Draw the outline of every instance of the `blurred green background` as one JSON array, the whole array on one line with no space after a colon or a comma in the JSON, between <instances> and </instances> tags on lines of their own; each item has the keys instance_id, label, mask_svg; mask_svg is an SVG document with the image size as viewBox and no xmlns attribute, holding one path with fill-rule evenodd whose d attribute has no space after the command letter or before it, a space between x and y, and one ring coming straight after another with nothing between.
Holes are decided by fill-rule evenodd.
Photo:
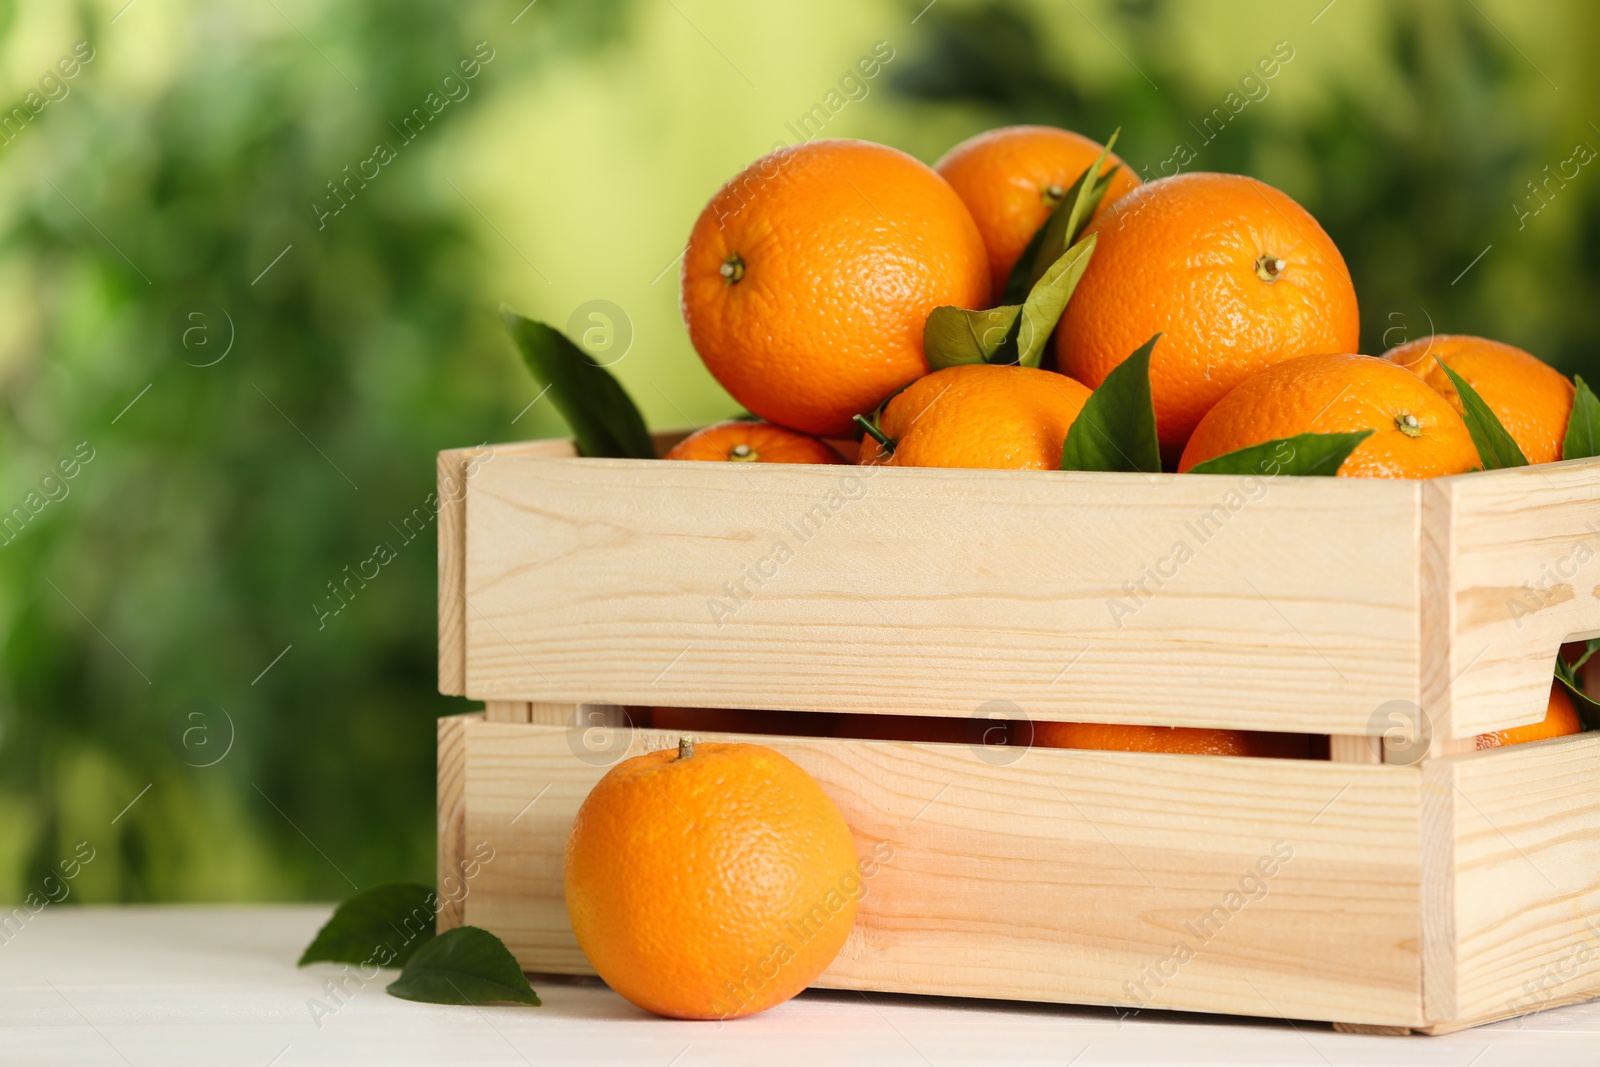
<instances>
[{"instance_id":1,"label":"blurred green background","mask_svg":"<svg viewBox=\"0 0 1600 1067\"><path fill-rule=\"evenodd\" d=\"M1435 330L1493 335L1595 379L1600 316L1600 166L1572 163L1577 146L1600 147L1596 5L1485 0L1202 2L838 0L752 4L720 0L104 0L0 0L1 87L11 119L0 140L0 509L25 509L0 540L0 900L18 901L86 839L96 855L71 884L73 901L336 898L380 880L433 877L433 719L468 707L435 694L435 561L427 509L438 448L560 434L560 423L516 362L494 313L500 300L561 326L586 301L611 300L632 322L632 347L614 369L657 427L705 422L737 410L698 364L677 317L676 260L697 211L722 181L768 150L880 40L894 50L884 72L827 123L824 134L884 140L929 161L981 128L1021 121L1061 124L1101 139L1121 126L1120 154L1148 179L1184 145L1197 169L1249 172L1304 202L1344 250L1359 290L1366 352ZM330 592L382 542L395 556L352 598ZM1270 83L1239 83L1281 41L1293 54ZM1248 101L1213 138L1203 123L1233 92ZM371 177L333 199L351 167ZM372 177L376 143L396 146Z\"/></svg>"}]
</instances>

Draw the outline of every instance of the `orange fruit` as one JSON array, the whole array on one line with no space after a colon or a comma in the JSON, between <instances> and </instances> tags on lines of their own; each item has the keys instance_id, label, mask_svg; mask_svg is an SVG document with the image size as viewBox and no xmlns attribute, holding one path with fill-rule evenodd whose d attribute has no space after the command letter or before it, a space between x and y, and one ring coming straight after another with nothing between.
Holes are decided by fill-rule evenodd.
<instances>
[{"instance_id":1,"label":"orange fruit","mask_svg":"<svg viewBox=\"0 0 1600 1067\"><path fill-rule=\"evenodd\" d=\"M1235 175L1190 172L1139 186L1096 216L1086 231L1100 235L1093 256L1062 318L1056 337L1057 366L1092 388L1156 332L1164 334L1151 356L1150 379L1159 437L1165 454L1176 455L1210 407L1256 370L1303 354L1354 351L1359 347L1357 302L1350 275L1338 250L1314 218L1287 195L1252 178Z\"/></svg>"},{"instance_id":2,"label":"orange fruit","mask_svg":"<svg viewBox=\"0 0 1600 1067\"><path fill-rule=\"evenodd\" d=\"M871 436L863 439L858 463L879 465L1019 469L1059 469L1066 433L1091 394L1080 382L1050 371L1014 365L969 364L943 368L917 380L886 403L878 427L895 444L891 454Z\"/></svg>"},{"instance_id":3,"label":"orange fruit","mask_svg":"<svg viewBox=\"0 0 1600 1067\"><path fill-rule=\"evenodd\" d=\"M633 1004L660 1015L692 1019L737 1017L764 1010L801 992L834 959L852 927L863 886L851 831L822 788L792 761L763 745L684 742L681 747L630 758L610 770L584 799L570 832L565 855L565 893L568 913L578 944L599 976Z\"/></svg>"},{"instance_id":4,"label":"orange fruit","mask_svg":"<svg viewBox=\"0 0 1600 1067\"><path fill-rule=\"evenodd\" d=\"M806 433L840 437L853 435L852 416L871 410L891 391L929 370L922 347L925 318L938 305L984 308L989 296L987 254L971 215L949 184L924 163L889 147L854 140L822 140L780 150L751 165L714 196L694 226L683 261L681 306L691 340L711 373L736 400L759 417Z\"/></svg>"},{"instance_id":5,"label":"orange fruit","mask_svg":"<svg viewBox=\"0 0 1600 1067\"><path fill-rule=\"evenodd\" d=\"M988 130L956 145L935 164L935 169L950 183L972 214L987 250L992 292L1000 295L1012 270L1031 238L1081 175L1095 162L1104 146L1076 133L1049 126L1021 125ZM1104 169L1120 165L1101 203L1107 206L1140 183L1120 158L1111 154Z\"/></svg>"},{"instance_id":6,"label":"orange fruit","mask_svg":"<svg viewBox=\"0 0 1600 1067\"><path fill-rule=\"evenodd\" d=\"M702 429L686 437L666 453L665 460L684 460L784 463L836 464L845 462L843 457L830 446L816 438L768 423L739 420L729 420Z\"/></svg>"},{"instance_id":7,"label":"orange fruit","mask_svg":"<svg viewBox=\"0 0 1600 1067\"><path fill-rule=\"evenodd\" d=\"M1476 735L1476 748L1480 750L1518 744L1577 733L1582 729L1573 700L1558 682L1552 686L1545 718L1539 722L1494 732Z\"/></svg>"},{"instance_id":8,"label":"orange fruit","mask_svg":"<svg viewBox=\"0 0 1600 1067\"><path fill-rule=\"evenodd\" d=\"M1573 383L1552 367L1521 349L1488 339L1464 335L1437 335L1418 339L1390 350L1382 357L1412 371L1448 401L1459 412L1463 412L1462 401L1439 363L1440 360L1478 392L1532 464L1560 461L1575 391Z\"/></svg>"},{"instance_id":9,"label":"orange fruit","mask_svg":"<svg viewBox=\"0 0 1600 1067\"><path fill-rule=\"evenodd\" d=\"M1459 473L1479 467L1479 457L1464 422L1451 406L1417 377L1391 363L1366 355L1306 355L1257 371L1214 406L1200 422L1183 453L1178 468L1181 473L1203 461L1239 449L1308 432L1333 433L1370 429L1376 431L1351 453L1337 473L1344 477L1428 478Z\"/></svg>"},{"instance_id":10,"label":"orange fruit","mask_svg":"<svg viewBox=\"0 0 1600 1067\"><path fill-rule=\"evenodd\" d=\"M1308 758L1309 738L1303 734L1283 734L1244 730L1036 721L1032 724L1034 745L1039 747L1288 758Z\"/></svg>"}]
</instances>

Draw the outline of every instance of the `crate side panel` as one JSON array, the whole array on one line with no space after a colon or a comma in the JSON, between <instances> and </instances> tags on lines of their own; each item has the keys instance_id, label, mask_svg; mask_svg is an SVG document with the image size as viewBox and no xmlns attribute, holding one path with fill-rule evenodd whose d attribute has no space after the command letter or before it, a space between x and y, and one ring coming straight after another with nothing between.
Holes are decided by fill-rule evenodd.
<instances>
[{"instance_id":1,"label":"crate side panel","mask_svg":"<svg viewBox=\"0 0 1600 1067\"><path fill-rule=\"evenodd\" d=\"M1450 737L1456 738L1537 721L1544 716L1551 671L1559 645L1570 636L1600 636L1600 458L1467 475L1437 483L1451 495L1453 507L1448 660Z\"/></svg>"},{"instance_id":2,"label":"crate side panel","mask_svg":"<svg viewBox=\"0 0 1600 1067\"><path fill-rule=\"evenodd\" d=\"M571 457L577 455L569 440L540 440L441 451L436 458L436 516L438 604L438 689L442 694L460 696L466 694L466 628L467 606L464 593L466 577L466 502L469 483L484 466L504 456Z\"/></svg>"},{"instance_id":3,"label":"crate side panel","mask_svg":"<svg viewBox=\"0 0 1600 1067\"><path fill-rule=\"evenodd\" d=\"M1419 698L1418 493L1415 483L949 470L508 459L483 470L468 492L467 691L476 699L969 715L994 701L1016 705L1016 716L1365 734L1380 704Z\"/></svg>"},{"instance_id":4,"label":"crate side panel","mask_svg":"<svg viewBox=\"0 0 1600 1067\"><path fill-rule=\"evenodd\" d=\"M762 737L811 773L837 802L856 835L867 885L853 933L819 985L840 988L1192 1010L1421 1026L1419 878L1419 772L1409 768L1030 749L1010 766L992 766L968 746ZM583 761L584 743L560 728L479 723L469 733L468 837L494 848L467 901L467 921L501 935L529 970L591 974L569 930L562 892L562 853L575 810L606 768ZM667 747L674 738L655 731L635 731L627 755Z\"/></svg>"},{"instance_id":5,"label":"crate side panel","mask_svg":"<svg viewBox=\"0 0 1600 1067\"><path fill-rule=\"evenodd\" d=\"M1464 756L1449 761L1455 800L1454 827L1455 1017L1482 1022L1600 994L1600 817L1600 736L1587 735Z\"/></svg>"}]
</instances>

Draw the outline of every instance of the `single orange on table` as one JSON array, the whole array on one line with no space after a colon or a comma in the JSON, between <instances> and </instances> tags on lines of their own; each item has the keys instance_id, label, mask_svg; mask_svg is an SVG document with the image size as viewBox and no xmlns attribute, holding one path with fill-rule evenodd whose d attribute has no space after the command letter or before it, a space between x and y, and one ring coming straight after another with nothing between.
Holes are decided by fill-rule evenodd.
<instances>
[{"instance_id":1,"label":"single orange on table","mask_svg":"<svg viewBox=\"0 0 1600 1067\"><path fill-rule=\"evenodd\" d=\"M1560 684L1552 684L1545 718L1538 722L1504 730L1477 735L1475 747L1480 750L1519 744L1578 733L1582 728L1573 699Z\"/></svg>"},{"instance_id":2,"label":"single orange on table","mask_svg":"<svg viewBox=\"0 0 1600 1067\"><path fill-rule=\"evenodd\" d=\"M1085 232L1098 234L1097 246L1061 320L1055 339L1058 369L1093 388L1154 334L1163 333L1150 361L1150 385L1163 455L1176 456L1207 411L1250 374L1274 363L1312 353L1355 351L1360 341L1356 294L1341 254L1314 218L1287 195L1257 180L1239 175L1192 173L1161 179L1139 186L1098 214Z\"/></svg>"},{"instance_id":3,"label":"single orange on table","mask_svg":"<svg viewBox=\"0 0 1600 1067\"><path fill-rule=\"evenodd\" d=\"M751 744L694 743L684 740L678 748L635 757L618 764L598 782L580 807L567 841L564 878L567 909L578 944L599 976L630 1002L655 1014L684 1019L730 1018L758 1012L790 998L811 983L833 960L849 935L864 886L851 832L834 803L806 772L773 749Z\"/></svg>"},{"instance_id":4,"label":"single orange on table","mask_svg":"<svg viewBox=\"0 0 1600 1067\"><path fill-rule=\"evenodd\" d=\"M1103 151L1103 146L1077 133L1055 127L1032 125L1017 125L988 130L956 145L935 164L935 169L950 183L972 214L987 250L992 290L996 297L1005 289L1008 277L1034 234ZM1119 157L1110 154L1102 171L1119 166L1101 203L1106 206L1140 183Z\"/></svg>"},{"instance_id":5,"label":"single orange on table","mask_svg":"<svg viewBox=\"0 0 1600 1067\"><path fill-rule=\"evenodd\" d=\"M858 463L879 465L1011 469L1060 469L1065 436L1090 396L1089 388L1058 373L1016 365L966 364L944 368L919 379L885 403L877 428L892 444L891 448L870 435L863 439Z\"/></svg>"},{"instance_id":6,"label":"single orange on table","mask_svg":"<svg viewBox=\"0 0 1600 1067\"><path fill-rule=\"evenodd\" d=\"M1531 464L1560 461L1576 388L1566 376L1529 353L1505 343L1467 335L1434 335L1396 346L1382 357L1415 373L1459 412L1465 413L1456 389L1440 365L1441 361L1475 390L1515 441Z\"/></svg>"},{"instance_id":7,"label":"single orange on table","mask_svg":"<svg viewBox=\"0 0 1600 1067\"><path fill-rule=\"evenodd\" d=\"M1479 455L1463 420L1449 404L1414 374L1386 361L1365 355L1307 355L1259 370L1222 399L1201 420L1182 455L1178 468L1183 473L1199 463L1240 449L1299 434L1374 431L1344 461L1337 474L1346 477L1428 478L1465 472L1480 466Z\"/></svg>"},{"instance_id":8,"label":"single orange on table","mask_svg":"<svg viewBox=\"0 0 1600 1067\"><path fill-rule=\"evenodd\" d=\"M828 444L814 437L768 423L746 420L729 420L702 429L685 438L668 451L663 458L670 460L831 464L845 463L844 458Z\"/></svg>"},{"instance_id":9,"label":"single orange on table","mask_svg":"<svg viewBox=\"0 0 1600 1067\"><path fill-rule=\"evenodd\" d=\"M853 434L852 416L872 409L893 390L928 371L922 338L926 316L938 305L984 308L990 294L987 253L971 214L947 182L925 164L893 148L852 140L822 140L780 150L747 167L712 198L694 226L683 261L681 308L693 344L713 376L745 408L766 420L814 435L844 437Z\"/></svg>"},{"instance_id":10,"label":"single orange on table","mask_svg":"<svg viewBox=\"0 0 1600 1067\"><path fill-rule=\"evenodd\" d=\"M1032 744L1038 747L1213 755L1288 758L1309 758L1311 741L1308 735L1227 729L1036 721L1032 725Z\"/></svg>"}]
</instances>

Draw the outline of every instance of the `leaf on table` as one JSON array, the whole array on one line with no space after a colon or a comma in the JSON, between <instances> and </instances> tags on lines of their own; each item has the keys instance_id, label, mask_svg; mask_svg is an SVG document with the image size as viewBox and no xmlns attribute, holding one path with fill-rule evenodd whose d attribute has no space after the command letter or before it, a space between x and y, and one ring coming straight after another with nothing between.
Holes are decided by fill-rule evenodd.
<instances>
[{"instance_id":1,"label":"leaf on table","mask_svg":"<svg viewBox=\"0 0 1600 1067\"><path fill-rule=\"evenodd\" d=\"M1138 472L1155 473L1160 471L1160 451L1149 379L1149 363L1154 346L1160 337L1159 332L1115 368L1093 392L1069 430L1064 443L1061 470Z\"/></svg>"},{"instance_id":2,"label":"leaf on table","mask_svg":"<svg viewBox=\"0 0 1600 1067\"><path fill-rule=\"evenodd\" d=\"M540 1006L541 1002L513 955L499 938L485 930L469 925L445 931L415 953L399 978L387 987L389 994L403 999L438 1004L476 1004L517 1003Z\"/></svg>"},{"instance_id":3,"label":"leaf on table","mask_svg":"<svg viewBox=\"0 0 1600 1067\"><path fill-rule=\"evenodd\" d=\"M523 316L502 305L500 313L532 376L546 388L551 401L572 429L579 454L591 457L632 458L658 458L641 413L617 380L585 351L554 328Z\"/></svg>"},{"instance_id":4,"label":"leaf on table","mask_svg":"<svg viewBox=\"0 0 1600 1067\"><path fill-rule=\"evenodd\" d=\"M1600 456L1600 401L1580 376L1574 376L1575 390L1574 402L1565 437L1562 458L1567 460Z\"/></svg>"},{"instance_id":5,"label":"leaf on table","mask_svg":"<svg viewBox=\"0 0 1600 1067\"><path fill-rule=\"evenodd\" d=\"M1479 455L1484 470L1488 470L1527 466L1528 462L1522 451L1494 413L1470 384L1442 361L1437 361L1453 384L1461 401L1466 424Z\"/></svg>"},{"instance_id":6,"label":"leaf on table","mask_svg":"<svg viewBox=\"0 0 1600 1067\"><path fill-rule=\"evenodd\" d=\"M390 883L361 891L339 904L297 962L300 967L315 962L334 962L401 967L426 943L434 938L437 899L433 887L411 883Z\"/></svg>"},{"instance_id":7,"label":"leaf on table","mask_svg":"<svg viewBox=\"0 0 1600 1067\"><path fill-rule=\"evenodd\" d=\"M1335 476L1344 461L1374 431L1370 430L1345 433L1308 433L1272 440L1224 454L1195 465L1186 473L1197 474L1247 475Z\"/></svg>"}]
</instances>

